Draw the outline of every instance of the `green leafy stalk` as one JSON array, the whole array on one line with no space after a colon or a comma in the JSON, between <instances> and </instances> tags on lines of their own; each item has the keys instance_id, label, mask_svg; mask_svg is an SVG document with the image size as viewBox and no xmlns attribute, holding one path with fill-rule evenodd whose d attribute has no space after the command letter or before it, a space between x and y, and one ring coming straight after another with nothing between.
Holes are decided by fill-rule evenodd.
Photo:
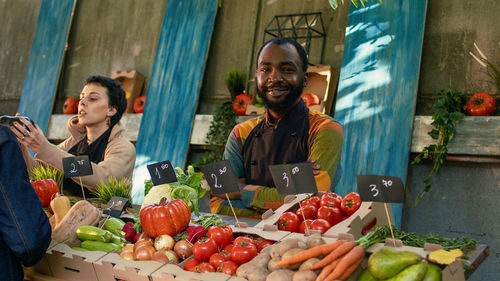
<instances>
[{"instance_id":1,"label":"green leafy stalk","mask_svg":"<svg viewBox=\"0 0 500 281\"><path fill-rule=\"evenodd\" d=\"M99 185L96 187L96 191L92 193L97 194L99 201L104 203L108 203L111 198L115 196L126 198L131 202L131 196L132 184L128 179L124 178L118 179L114 177L110 177L108 182L101 181Z\"/></svg>"},{"instance_id":2,"label":"green leafy stalk","mask_svg":"<svg viewBox=\"0 0 500 281\"><path fill-rule=\"evenodd\" d=\"M34 181L38 180L49 179L53 179L58 185L60 189L63 184L64 176L62 172L57 169L45 164L41 163L41 164L32 169L30 176L30 180Z\"/></svg>"},{"instance_id":3,"label":"green leafy stalk","mask_svg":"<svg viewBox=\"0 0 500 281\"><path fill-rule=\"evenodd\" d=\"M432 116L433 121L431 124L436 128L427 133L434 139L438 139L437 144L433 144L426 146L418 156L413 159L412 164L420 163L423 159L428 159L432 161L433 167L430 173L424 181L424 186L417 196L415 205L418 205L421 201L425 194L431 190L430 180L434 174L439 175L440 169L446 158L448 153L448 145L455 135L457 123L466 115L462 111L466 103L466 96L462 93L449 90L448 92L440 91L438 94L439 98L434 105L435 112Z\"/></svg>"}]
</instances>

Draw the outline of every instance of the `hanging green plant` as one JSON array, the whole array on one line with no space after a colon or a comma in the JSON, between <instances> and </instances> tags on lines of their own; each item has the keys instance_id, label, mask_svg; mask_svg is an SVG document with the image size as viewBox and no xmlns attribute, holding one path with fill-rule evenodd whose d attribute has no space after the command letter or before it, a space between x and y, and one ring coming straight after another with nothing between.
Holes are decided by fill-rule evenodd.
<instances>
[{"instance_id":1,"label":"hanging green plant","mask_svg":"<svg viewBox=\"0 0 500 281\"><path fill-rule=\"evenodd\" d=\"M221 160L223 155L225 145L228 137L230 133L233 128L237 123L237 116L235 112L232 107L232 102L226 102L216 109L213 114L213 118L210 125L209 130L206 137L208 142L207 143L209 146L209 151L206 151L201 157L199 161L193 164L195 168L199 169L201 165L202 165Z\"/></svg>"},{"instance_id":2,"label":"hanging green plant","mask_svg":"<svg viewBox=\"0 0 500 281\"><path fill-rule=\"evenodd\" d=\"M236 96L244 92L245 88L245 73L239 71L235 69L228 72L224 78L225 83L227 87L230 92L232 101L234 100Z\"/></svg>"},{"instance_id":3,"label":"hanging green plant","mask_svg":"<svg viewBox=\"0 0 500 281\"><path fill-rule=\"evenodd\" d=\"M359 8L359 5L360 2L362 6L365 7L365 3L369 1L370 0L359 0L359 3L358 2L357 0L351 0L351 1L356 8ZM333 9L337 9L338 5L338 0L328 0L330 5ZM342 4L344 4L344 2L345 1L341 0ZM382 3L382 0L379 0L380 3Z\"/></svg>"},{"instance_id":4,"label":"hanging green plant","mask_svg":"<svg viewBox=\"0 0 500 281\"><path fill-rule=\"evenodd\" d=\"M466 101L466 96L462 93L450 90L446 92L442 90L438 94L439 98L434 105L435 112L432 116L433 122L431 123L435 128L428 133L432 138L438 140L436 144L432 144L424 147L422 151L411 163L414 164L420 163L422 160L427 159L432 160L433 168L430 173L424 181L424 186L417 196L415 205L418 205L421 201L425 194L431 190L431 186L430 182L433 175L438 175L448 153L448 145L455 135L457 123L465 116L464 112Z\"/></svg>"}]
</instances>

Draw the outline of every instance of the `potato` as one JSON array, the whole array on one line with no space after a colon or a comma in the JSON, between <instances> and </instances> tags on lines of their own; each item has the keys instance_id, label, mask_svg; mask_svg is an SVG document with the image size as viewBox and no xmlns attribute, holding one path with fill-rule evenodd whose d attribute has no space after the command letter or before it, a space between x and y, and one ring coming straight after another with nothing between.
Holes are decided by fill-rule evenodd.
<instances>
[{"instance_id":1,"label":"potato","mask_svg":"<svg viewBox=\"0 0 500 281\"><path fill-rule=\"evenodd\" d=\"M282 243L279 243L272 245L265 248L265 249L270 248L270 254L271 258L279 258L282 256L279 253L279 245Z\"/></svg>"},{"instance_id":2,"label":"potato","mask_svg":"<svg viewBox=\"0 0 500 281\"><path fill-rule=\"evenodd\" d=\"M318 258L310 258L302 263L299 268L299 271L302 271L306 270L316 263L320 261L320 259Z\"/></svg>"},{"instance_id":3,"label":"potato","mask_svg":"<svg viewBox=\"0 0 500 281\"><path fill-rule=\"evenodd\" d=\"M309 271L301 271L295 272L292 278L292 281L315 281L317 277L317 274L313 271Z\"/></svg>"},{"instance_id":4,"label":"potato","mask_svg":"<svg viewBox=\"0 0 500 281\"><path fill-rule=\"evenodd\" d=\"M265 280L268 281L292 281L293 277L294 271L286 269L280 269L270 273Z\"/></svg>"},{"instance_id":5,"label":"potato","mask_svg":"<svg viewBox=\"0 0 500 281\"><path fill-rule=\"evenodd\" d=\"M277 263L281 261L281 258L280 257L276 257L272 259L268 262L268 263L267 267L269 271L273 271L279 269L283 268L281 267L276 267L276 263Z\"/></svg>"},{"instance_id":6,"label":"potato","mask_svg":"<svg viewBox=\"0 0 500 281\"><path fill-rule=\"evenodd\" d=\"M306 244L308 248L310 248L325 244L325 242L321 236L317 234L315 234L306 238Z\"/></svg>"},{"instance_id":7,"label":"potato","mask_svg":"<svg viewBox=\"0 0 500 281\"><path fill-rule=\"evenodd\" d=\"M258 267L267 268L268 263L271 259L271 258L270 254L266 253L262 254L262 252L257 255L257 256L253 258L250 262L253 266Z\"/></svg>"},{"instance_id":8,"label":"potato","mask_svg":"<svg viewBox=\"0 0 500 281\"><path fill-rule=\"evenodd\" d=\"M254 267L253 266L251 263L246 263L239 266L236 271L236 276L239 277L243 278L247 278L248 274L251 269L252 271Z\"/></svg>"},{"instance_id":9,"label":"potato","mask_svg":"<svg viewBox=\"0 0 500 281\"><path fill-rule=\"evenodd\" d=\"M265 281L268 275L269 275L269 271L265 268L259 267L251 267L249 272L248 273L247 277L248 281Z\"/></svg>"},{"instance_id":10,"label":"potato","mask_svg":"<svg viewBox=\"0 0 500 281\"><path fill-rule=\"evenodd\" d=\"M303 249L301 248L294 248L289 250L282 255L282 259L285 259L295 255L303 251ZM285 266L284 267L284 268L289 269L296 269L300 267L301 262L299 262L297 263L292 264Z\"/></svg>"},{"instance_id":11,"label":"potato","mask_svg":"<svg viewBox=\"0 0 500 281\"><path fill-rule=\"evenodd\" d=\"M283 256L284 253L291 249L296 248L300 248L305 249L308 247L307 246L302 239L296 238L289 238L291 239L286 239L281 242L278 247L278 252L280 256Z\"/></svg>"}]
</instances>

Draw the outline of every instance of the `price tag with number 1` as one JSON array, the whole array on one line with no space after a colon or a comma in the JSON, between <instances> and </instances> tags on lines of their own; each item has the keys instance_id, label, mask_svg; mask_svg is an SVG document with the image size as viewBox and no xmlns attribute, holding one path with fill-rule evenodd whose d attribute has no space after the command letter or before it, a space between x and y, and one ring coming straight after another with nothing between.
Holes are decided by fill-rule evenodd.
<instances>
[{"instance_id":1,"label":"price tag with number 1","mask_svg":"<svg viewBox=\"0 0 500 281\"><path fill-rule=\"evenodd\" d=\"M147 165L147 168L149 172L154 185L159 185L173 182L177 182L177 178L173 168L169 160L164 161L153 164Z\"/></svg>"}]
</instances>

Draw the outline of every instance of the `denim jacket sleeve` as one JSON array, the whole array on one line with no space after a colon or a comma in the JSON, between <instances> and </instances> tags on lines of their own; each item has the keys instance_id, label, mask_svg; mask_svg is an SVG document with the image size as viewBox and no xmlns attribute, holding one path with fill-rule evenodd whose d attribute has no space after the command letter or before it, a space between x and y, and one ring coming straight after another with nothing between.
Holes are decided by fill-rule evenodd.
<instances>
[{"instance_id":1,"label":"denim jacket sleeve","mask_svg":"<svg viewBox=\"0 0 500 281\"><path fill-rule=\"evenodd\" d=\"M36 264L44 255L51 241L51 228L47 217L42 208L41 203L29 181L26 165L23 159L19 145L13 134L8 128L0 126L0 238L10 250L13 255L25 266L30 266Z\"/></svg>"}]
</instances>

